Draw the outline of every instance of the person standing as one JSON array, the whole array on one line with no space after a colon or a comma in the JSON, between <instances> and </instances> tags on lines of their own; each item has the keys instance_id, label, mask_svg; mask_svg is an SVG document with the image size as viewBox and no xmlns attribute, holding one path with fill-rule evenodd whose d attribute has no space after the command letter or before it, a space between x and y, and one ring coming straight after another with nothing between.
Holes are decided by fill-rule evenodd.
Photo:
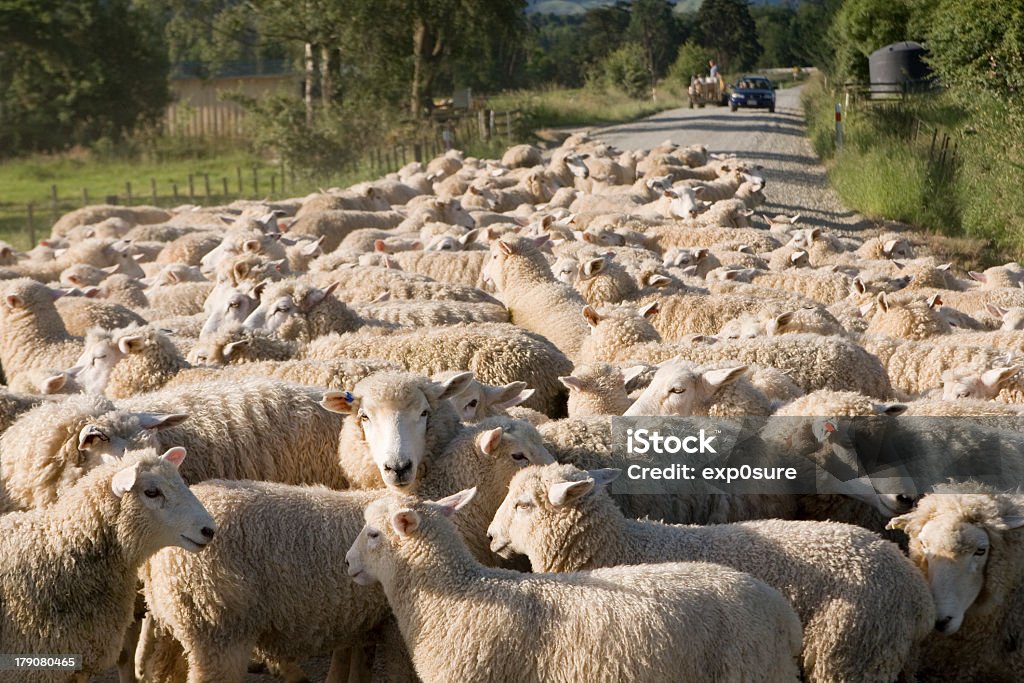
<instances>
[{"instance_id":1,"label":"person standing","mask_svg":"<svg viewBox=\"0 0 1024 683\"><path fill-rule=\"evenodd\" d=\"M709 62L710 71L709 73L710 79L717 80L718 75L719 71L718 66L715 60L711 59Z\"/></svg>"}]
</instances>

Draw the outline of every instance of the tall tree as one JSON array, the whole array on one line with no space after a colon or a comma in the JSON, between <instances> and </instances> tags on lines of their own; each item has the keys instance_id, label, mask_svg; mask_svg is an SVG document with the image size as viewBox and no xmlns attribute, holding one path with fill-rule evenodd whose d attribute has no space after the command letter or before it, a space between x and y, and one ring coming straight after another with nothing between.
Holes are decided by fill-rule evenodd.
<instances>
[{"instance_id":1,"label":"tall tree","mask_svg":"<svg viewBox=\"0 0 1024 683\"><path fill-rule=\"evenodd\" d=\"M909 38L908 28L911 12L906 0L846 0L835 15L828 34L830 42L835 46L835 62L833 71L839 78L847 80L866 80L868 76L868 56L876 50L888 44Z\"/></svg>"},{"instance_id":2,"label":"tall tree","mask_svg":"<svg viewBox=\"0 0 1024 683\"><path fill-rule=\"evenodd\" d=\"M698 12L698 22L700 27L702 44L714 52L722 72L733 70L744 70L753 66L762 52L762 48L757 39L756 26L746 0L704 0Z\"/></svg>"},{"instance_id":3,"label":"tall tree","mask_svg":"<svg viewBox=\"0 0 1024 683\"><path fill-rule=\"evenodd\" d=\"M4 38L0 61L0 150L53 150L74 144L89 143L103 136L116 141L137 126L158 120L169 97L167 86L168 62L159 24L151 14L132 5L129 0L9 0L0 4L0 37Z\"/></svg>"},{"instance_id":4,"label":"tall tree","mask_svg":"<svg viewBox=\"0 0 1024 683\"><path fill-rule=\"evenodd\" d=\"M668 0L634 0L630 9L630 20L626 34L629 40L638 44L642 47L652 90L658 78L665 72L681 41L680 31L673 13L673 3Z\"/></svg>"}]
</instances>

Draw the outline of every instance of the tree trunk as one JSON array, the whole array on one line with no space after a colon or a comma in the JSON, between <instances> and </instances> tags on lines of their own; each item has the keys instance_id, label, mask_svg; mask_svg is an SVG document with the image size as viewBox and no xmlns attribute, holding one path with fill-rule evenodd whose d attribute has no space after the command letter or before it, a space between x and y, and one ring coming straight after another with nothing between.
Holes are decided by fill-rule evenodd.
<instances>
[{"instance_id":1,"label":"tree trunk","mask_svg":"<svg viewBox=\"0 0 1024 683\"><path fill-rule=\"evenodd\" d=\"M304 93L305 97L306 121L306 126L312 126L314 115L314 89L315 69L314 52L312 43L305 43L305 89Z\"/></svg>"},{"instance_id":2,"label":"tree trunk","mask_svg":"<svg viewBox=\"0 0 1024 683\"><path fill-rule=\"evenodd\" d=\"M321 92L322 102L325 109L329 107L332 103L333 92L332 85L331 60L331 49L326 45L321 47L321 62L320 66L321 86Z\"/></svg>"},{"instance_id":3,"label":"tree trunk","mask_svg":"<svg viewBox=\"0 0 1024 683\"><path fill-rule=\"evenodd\" d=\"M428 29L425 22L422 18L418 17L414 20L413 35L413 51L414 55L413 73L410 96L410 114L415 118L419 118L423 96L423 84L426 66Z\"/></svg>"}]
</instances>

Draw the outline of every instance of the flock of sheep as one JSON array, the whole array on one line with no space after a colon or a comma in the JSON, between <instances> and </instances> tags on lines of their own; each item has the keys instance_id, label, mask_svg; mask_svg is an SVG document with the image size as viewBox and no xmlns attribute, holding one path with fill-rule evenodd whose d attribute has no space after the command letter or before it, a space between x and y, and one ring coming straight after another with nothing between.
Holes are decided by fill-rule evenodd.
<instances>
[{"instance_id":1,"label":"flock of sheep","mask_svg":"<svg viewBox=\"0 0 1024 683\"><path fill-rule=\"evenodd\" d=\"M117 666L121 681L241 682L249 667L262 666L289 683L305 680L311 657L330 657L329 681L859 682L1024 681L1024 499L971 481L951 482L933 492L856 489L811 495L613 496L608 489L624 464L611 447L611 416L790 417L755 436L764 457L798 451L813 462L841 456L842 419L858 416L1018 416L1024 408L1024 269L1014 264L966 274L939 263L913 235L892 233L853 238L802 225L798 216L761 216L765 182L745 160L667 143L646 152L623 152L578 134L546 156L531 146L514 146L497 162L450 153L375 181L284 201L241 201L221 207L86 207L61 217L49 238L25 254L0 243L0 464L0 654L82 654L81 681ZM69 671L0 671L0 681L64 681ZM1003 465L1024 477L1024 450Z\"/></svg>"}]
</instances>

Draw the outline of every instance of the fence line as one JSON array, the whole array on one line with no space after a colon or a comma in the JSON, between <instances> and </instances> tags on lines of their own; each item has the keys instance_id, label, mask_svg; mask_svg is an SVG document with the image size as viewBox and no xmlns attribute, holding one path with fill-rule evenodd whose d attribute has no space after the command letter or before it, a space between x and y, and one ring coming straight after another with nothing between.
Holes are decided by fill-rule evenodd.
<instances>
[{"instance_id":1,"label":"fence line","mask_svg":"<svg viewBox=\"0 0 1024 683\"><path fill-rule=\"evenodd\" d=\"M25 207L26 225L32 245L36 244L38 224L48 213L51 226L62 214L98 201L109 204L148 204L169 207L201 200L207 203L231 201L242 198L267 196L266 191L275 196L282 195L297 188L295 170L281 162L274 166L235 167L234 179L222 174L219 180L208 173L189 173L183 188L174 180L160 182L156 177L127 179L118 184L125 189L123 194L93 195L86 186L62 195L57 184L51 185L48 200L28 203ZM451 149L463 148L476 143L494 141L511 144L522 137L523 116L520 111L475 110L455 113L446 112L432 117L415 140L406 143L370 148L364 157L352 161L341 169L338 175L362 173L375 177L396 171L413 161L425 163ZM139 190L147 186L148 192Z\"/></svg>"}]
</instances>

